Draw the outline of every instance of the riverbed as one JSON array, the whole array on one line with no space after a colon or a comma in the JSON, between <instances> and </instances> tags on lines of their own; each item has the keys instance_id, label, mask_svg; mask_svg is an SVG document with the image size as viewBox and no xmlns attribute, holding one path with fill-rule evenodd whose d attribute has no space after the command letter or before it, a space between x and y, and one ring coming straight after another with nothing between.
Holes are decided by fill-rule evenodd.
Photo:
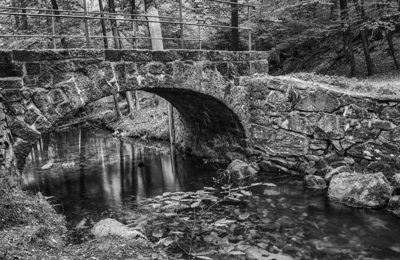
<instances>
[{"instance_id":1,"label":"riverbed","mask_svg":"<svg viewBox=\"0 0 400 260\"><path fill-rule=\"evenodd\" d=\"M23 172L23 189L35 192L39 191L46 196L52 196L58 211L66 216L72 228L84 219L97 220L113 211L134 209L138 201L160 195L166 192L193 191L212 185L219 166L204 164L202 160L170 151L168 144L152 143L146 144L113 138L109 132L100 129L84 128L70 128L66 130L44 135L32 149ZM326 198L326 191L318 192L304 189L301 177L282 175L275 173L263 173L263 181L276 184L276 187L258 187L250 188L253 194L245 200L245 204L216 208L220 215L233 219L244 212L250 213L250 217L233 228L223 231L229 243L236 243L241 240L298 258L309 259L400 259L400 220L383 210L354 209L342 205L330 203Z\"/></svg>"}]
</instances>

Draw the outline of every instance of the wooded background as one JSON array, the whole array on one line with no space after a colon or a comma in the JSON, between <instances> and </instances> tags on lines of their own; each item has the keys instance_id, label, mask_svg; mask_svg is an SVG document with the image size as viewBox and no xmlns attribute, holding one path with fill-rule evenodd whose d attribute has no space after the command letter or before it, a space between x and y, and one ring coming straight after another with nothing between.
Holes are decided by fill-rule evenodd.
<instances>
[{"instance_id":1,"label":"wooded background","mask_svg":"<svg viewBox=\"0 0 400 260\"><path fill-rule=\"evenodd\" d=\"M374 50L373 41L384 40L395 68L399 68L396 56L396 42L400 29L400 0L245 0L238 2L255 5L255 9L251 9L251 23L248 22L248 10L246 6L236 6L232 4L216 2L211 0L182 0L183 11L182 16L186 19L204 19L204 24L213 25L252 27L252 50L271 50L271 67L278 66L283 60L293 58L301 52L313 53L318 48L335 48L336 58L344 59L349 68L349 75L353 76L356 72L355 52L361 49L368 75L375 74L375 65L370 53ZM131 39L127 37L150 37L145 15L152 8L161 16L177 17L173 20L163 18L159 20L178 22L177 24L161 23L162 37L172 39L163 41L164 49L181 48L182 31L179 24L179 0L86 0L87 10L121 14L117 19L89 19L87 25L91 36L108 35L108 39L90 39L91 47L102 48L151 48L151 41L144 39ZM26 15L26 11L22 9L17 12L21 15L0 15L0 35L51 35L51 18ZM201 49L226 50L249 50L248 31L225 28L201 27ZM68 35L84 35L85 25L83 19L73 19L56 17L56 33L65 36L57 40L57 48L82 48L86 46L85 38L68 38ZM84 0L0 0L0 7L37 8L84 11ZM1 38L0 48L10 49L37 48L51 48L51 38L35 37L13 38ZM199 41L187 41L200 38L198 26L184 25L185 48L199 48ZM136 18L141 22L124 21L123 18ZM44 11L29 11L28 13L43 13ZM199 21L185 21L192 24ZM226 0L233 3L239 0ZM137 33L133 33L135 26Z\"/></svg>"}]
</instances>

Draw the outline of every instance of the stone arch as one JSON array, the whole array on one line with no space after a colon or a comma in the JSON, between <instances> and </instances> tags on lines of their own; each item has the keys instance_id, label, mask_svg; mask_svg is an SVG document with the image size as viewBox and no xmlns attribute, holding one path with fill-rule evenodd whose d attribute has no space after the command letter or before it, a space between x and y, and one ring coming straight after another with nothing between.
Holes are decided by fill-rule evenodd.
<instances>
[{"instance_id":1,"label":"stone arch","mask_svg":"<svg viewBox=\"0 0 400 260\"><path fill-rule=\"evenodd\" d=\"M266 53L249 52L191 51L179 50L161 51L125 50L50 50L38 51L23 51L1 52L2 61L11 64L15 71L14 76L0 80L10 128L16 140L15 145L17 155L21 159L28 154L30 146L43 132L47 132L66 115L96 100L113 94L130 90L142 90L156 94L171 102L180 113L185 124L185 128L180 134L182 146L190 146L206 154L211 152L210 148L217 148L220 152L241 151L246 148L248 132L249 112L246 102L248 95L246 89L236 84L240 77L268 71L267 57Z\"/></svg>"}]
</instances>

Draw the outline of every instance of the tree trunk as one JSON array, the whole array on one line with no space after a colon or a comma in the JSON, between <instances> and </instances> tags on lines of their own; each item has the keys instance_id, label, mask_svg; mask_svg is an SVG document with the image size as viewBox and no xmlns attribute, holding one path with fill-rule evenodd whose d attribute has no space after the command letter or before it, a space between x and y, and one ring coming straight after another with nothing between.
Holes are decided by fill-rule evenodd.
<instances>
[{"instance_id":1,"label":"tree trunk","mask_svg":"<svg viewBox=\"0 0 400 260\"><path fill-rule=\"evenodd\" d=\"M331 20L335 21L337 16L337 12L339 8L338 7L338 0L331 0L330 15L330 20ZM339 18L340 20L340 15Z\"/></svg>"},{"instance_id":2,"label":"tree trunk","mask_svg":"<svg viewBox=\"0 0 400 260\"><path fill-rule=\"evenodd\" d=\"M27 13L26 9L27 5L27 1L25 0L21 0L21 8L22 8L21 10L23 14L21 17L21 25L20 29L23 30L27 30L28 28L28 18L26 14Z\"/></svg>"},{"instance_id":3,"label":"tree trunk","mask_svg":"<svg viewBox=\"0 0 400 260\"><path fill-rule=\"evenodd\" d=\"M103 39L104 43L104 48L107 49L108 49L108 41L106 35L107 37L105 22L104 18L103 20L102 18L100 21L101 25L102 31L102 33L104 37ZM98 0L99 2L99 8L101 13L105 12L104 11L102 0ZM103 19L104 16L102 13L101 16Z\"/></svg>"},{"instance_id":4,"label":"tree trunk","mask_svg":"<svg viewBox=\"0 0 400 260\"><path fill-rule=\"evenodd\" d=\"M354 53L353 48L353 39L351 31L351 26L349 23L347 30L348 49L350 62L350 77L354 77L355 75L356 66L355 61Z\"/></svg>"},{"instance_id":5,"label":"tree trunk","mask_svg":"<svg viewBox=\"0 0 400 260\"><path fill-rule=\"evenodd\" d=\"M128 105L129 115L132 115L134 113L135 109L134 100L133 102L132 92L130 91L126 91L126 98Z\"/></svg>"},{"instance_id":6,"label":"tree trunk","mask_svg":"<svg viewBox=\"0 0 400 260\"><path fill-rule=\"evenodd\" d=\"M237 28L232 28L231 31L231 51L238 51L239 49L239 32ZM232 4L231 4L231 27L237 27L239 26L238 5ZM238 0L231 0L232 3L238 3Z\"/></svg>"},{"instance_id":7,"label":"tree trunk","mask_svg":"<svg viewBox=\"0 0 400 260\"><path fill-rule=\"evenodd\" d=\"M19 30L20 26L20 19L19 15L14 15L15 21L15 22L14 26L15 30ZM11 4L13 8L14 7L18 7L17 2L16 4L16 0L12 0Z\"/></svg>"},{"instance_id":8,"label":"tree trunk","mask_svg":"<svg viewBox=\"0 0 400 260\"><path fill-rule=\"evenodd\" d=\"M396 68L397 69L399 69L399 66L396 58L395 53L394 47L393 40L392 32L390 30L386 29L385 28L385 33L386 37L389 47L390 51L394 61Z\"/></svg>"},{"instance_id":9,"label":"tree trunk","mask_svg":"<svg viewBox=\"0 0 400 260\"><path fill-rule=\"evenodd\" d=\"M131 7L131 19L135 19L136 18L135 13L136 15L136 0L132 0L130 1ZM137 23L136 21L132 21L132 29L134 33L134 37L136 37L137 27ZM132 46L133 48L137 48L137 43L135 38L133 38L132 41Z\"/></svg>"},{"instance_id":10,"label":"tree trunk","mask_svg":"<svg viewBox=\"0 0 400 260\"><path fill-rule=\"evenodd\" d=\"M115 19L110 19L111 24L112 28L112 32L114 37L114 48L117 49L122 49L122 42L118 29L117 20ZM116 13L115 5L114 0L108 0L109 9L111 13Z\"/></svg>"},{"instance_id":11,"label":"tree trunk","mask_svg":"<svg viewBox=\"0 0 400 260\"><path fill-rule=\"evenodd\" d=\"M152 17L155 16L159 16L156 0L145 0L145 9L146 15L150 15L146 19L150 22L147 23L149 32L151 38L151 44L152 50L163 50L163 44L161 28L158 17Z\"/></svg>"},{"instance_id":12,"label":"tree trunk","mask_svg":"<svg viewBox=\"0 0 400 260\"><path fill-rule=\"evenodd\" d=\"M114 103L117 117L118 120L121 120L122 118L122 113L119 106L118 98L118 94L113 94Z\"/></svg>"},{"instance_id":13,"label":"tree trunk","mask_svg":"<svg viewBox=\"0 0 400 260\"><path fill-rule=\"evenodd\" d=\"M136 90L134 91L135 97L135 102L136 110L140 110L139 95L138 91Z\"/></svg>"},{"instance_id":14,"label":"tree trunk","mask_svg":"<svg viewBox=\"0 0 400 260\"><path fill-rule=\"evenodd\" d=\"M346 59L346 61L348 61L350 60L348 48L348 36L346 27L347 25L345 22L347 18L347 0L340 0L340 17L342 21L342 33L343 47L344 55Z\"/></svg>"},{"instance_id":15,"label":"tree trunk","mask_svg":"<svg viewBox=\"0 0 400 260\"><path fill-rule=\"evenodd\" d=\"M55 19L56 21L57 28L60 34L61 34L61 18L57 16ZM56 0L51 0L53 10L59 10L58 5ZM63 48L67 48L66 40L63 36L63 38L61 38L61 44ZM55 16L56 15L60 15L60 12L58 11L54 11Z\"/></svg>"},{"instance_id":16,"label":"tree trunk","mask_svg":"<svg viewBox=\"0 0 400 260\"><path fill-rule=\"evenodd\" d=\"M372 58L370 54L368 45L368 41L365 28L361 28L363 29L360 29L360 36L362 41L362 45L364 53L368 76L373 76L374 74L374 66Z\"/></svg>"},{"instance_id":17,"label":"tree trunk","mask_svg":"<svg viewBox=\"0 0 400 260\"><path fill-rule=\"evenodd\" d=\"M365 60L367 68L368 76L372 76L374 75L374 71L373 69L374 65L369 50L369 46L367 37L367 33L365 28L364 26L360 28L360 37L362 41L362 45L365 58ZM353 0L353 2L357 13L362 19L364 23L365 21L363 6L361 6L358 0ZM363 5L363 1L360 3Z\"/></svg>"},{"instance_id":18,"label":"tree trunk","mask_svg":"<svg viewBox=\"0 0 400 260\"><path fill-rule=\"evenodd\" d=\"M348 11L347 0L340 0L340 5L341 15L342 25L343 43L344 53L346 57L346 60L350 62L350 77L353 77L355 74L355 61L353 49L353 39L351 31L351 26L349 21L348 20Z\"/></svg>"}]
</instances>

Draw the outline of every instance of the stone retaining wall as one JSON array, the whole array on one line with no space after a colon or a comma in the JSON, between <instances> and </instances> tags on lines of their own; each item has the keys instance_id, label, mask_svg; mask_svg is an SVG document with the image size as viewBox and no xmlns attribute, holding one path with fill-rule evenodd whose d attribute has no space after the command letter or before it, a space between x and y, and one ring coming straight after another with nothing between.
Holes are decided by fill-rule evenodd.
<instances>
[{"instance_id":1,"label":"stone retaining wall","mask_svg":"<svg viewBox=\"0 0 400 260\"><path fill-rule=\"evenodd\" d=\"M295 78L262 76L262 77L242 78L241 85L246 87L249 94L249 102L251 118L251 133L250 140L251 152L253 156L262 155L265 161L260 165L298 174L314 174L324 175L335 168L346 165L351 166L356 172L382 172L390 179L394 173L400 171L400 99L395 97L370 97L365 93L351 93L345 89L327 85L303 81Z\"/></svg>"}]
</instances>

